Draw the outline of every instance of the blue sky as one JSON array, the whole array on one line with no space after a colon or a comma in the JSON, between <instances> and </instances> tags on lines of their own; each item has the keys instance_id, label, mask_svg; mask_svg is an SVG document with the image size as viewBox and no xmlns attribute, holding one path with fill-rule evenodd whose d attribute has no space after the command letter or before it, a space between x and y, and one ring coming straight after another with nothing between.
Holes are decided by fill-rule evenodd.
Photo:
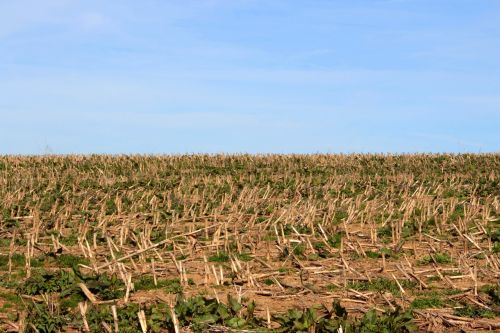
<instances>
[{"instance_id":1,"label":"blue sky","mask_svg":"<svg viewBox=\"0 0 500 333\"><path fill-rule=\"evenodd\" d=\"M83 153L226 153L445 152L500 152L500 1L488 0L271 0L263 1L241 0L172 1L134 0L0 0L0 154Z\"/></svg>"}]
</instances>

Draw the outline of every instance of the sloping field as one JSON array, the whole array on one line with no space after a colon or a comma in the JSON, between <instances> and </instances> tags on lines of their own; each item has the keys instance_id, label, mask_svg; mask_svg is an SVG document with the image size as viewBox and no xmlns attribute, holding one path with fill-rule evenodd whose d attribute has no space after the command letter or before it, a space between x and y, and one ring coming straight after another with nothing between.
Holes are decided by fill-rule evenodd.
<instances>
[{"instance_id":1,"label":"sloping field","mask_svg":"<svg viewBox=\"0 0 500 333\"><path fill-rule=\"evenodd\" d=\"M500 331L500 209L500 154L478 155L414 155L206 156L144 157L138 156L0 157L0 332L170 332L183 331L240 332L273 330L283 332L325 332Z\"/></svg>"}]
</instances>

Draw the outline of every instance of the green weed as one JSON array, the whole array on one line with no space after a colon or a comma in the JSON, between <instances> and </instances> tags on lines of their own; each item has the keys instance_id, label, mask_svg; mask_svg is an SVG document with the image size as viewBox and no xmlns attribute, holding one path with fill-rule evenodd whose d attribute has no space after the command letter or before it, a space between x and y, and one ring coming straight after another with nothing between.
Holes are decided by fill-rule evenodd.
<instances>
[{"instance_id":1,"label":"green weed","mask_svg":"<svg viewBox=\"0 0 500 333\"><path fill-rule=\"evenodd\" d=\"M399 287L395 281L384 278L378 278L371 281L362 281L350 282L348 285L350 288L361 291L370 291L383 292L388 291L395 295L399 295L400 291ZM413 289L416 285L415 281L408 280L399 280L399 282L403 288Z\"/></svg>"},{"instance_id":2,"label":"green weed","mask_svg":"<svg viewBox=\"0 0 500 333\"><path fill-rule=\"evenodd\" d=\"M480 307L473 305L467 304L462 307L457 309L455 309L454 314L457 316L463 317L480 318L493 318L495 317L495 313L493 311Z\"/></svg>"},{"instance_id":3,"label":"green weed","mask_svg":"<svg viewBox=\"0 0 500 333\"><path fill-rule=\"evenodd\" d=\"M230 255L224 252L220 252L217 254L213 255L208 258L208 261L213 262L228 262L230 257L228 256Z\"/></svg>"},{"instance_id":4,"label":"green weed","mask_svg":"<svg viewBox=\"0 0 500 333\"><path fill-rule=\"evenodd\" d=\"M438 308L442 307L446 304L445 303L441 298L435 296L433 297L427 297L417 298L412 301L411 306L412 308L417 309L434 308Z\"/></svg>"},{"instance_id":5,"label":"green weed","mask_svg":"<svg viewBox=\"0 0 500 333\"><path fill-rule=\"evenodd\" d=\"M451 259L448 254L444 253L436 253L431 256L426 256L424 257L420 260L418 262L419 265L426 265L434 261L432 257L434 257L435 261L435 263L440 264L442 264L451 263Z\"/></svg>"}]
</instances>

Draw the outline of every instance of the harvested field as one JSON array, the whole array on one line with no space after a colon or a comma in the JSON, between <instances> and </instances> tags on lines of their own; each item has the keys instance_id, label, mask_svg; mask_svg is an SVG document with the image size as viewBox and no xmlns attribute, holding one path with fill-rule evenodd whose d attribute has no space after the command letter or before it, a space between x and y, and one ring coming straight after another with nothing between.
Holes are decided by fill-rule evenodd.
<instances>
[{"instance_id":1,"label":"harvested field","mask_svg":"<svg viewBox=\"0 0 500 333\"><path fill-rule=\"evenodd\" d=\"M418 331L475 332L500 330L500 154L475 155L324 155L216 156L200 155L163 157L141 156L92 156L0 157L0 331L13 332L161 332L188 331L373 332L403 332Z\"/></svg>"}]
</instances>

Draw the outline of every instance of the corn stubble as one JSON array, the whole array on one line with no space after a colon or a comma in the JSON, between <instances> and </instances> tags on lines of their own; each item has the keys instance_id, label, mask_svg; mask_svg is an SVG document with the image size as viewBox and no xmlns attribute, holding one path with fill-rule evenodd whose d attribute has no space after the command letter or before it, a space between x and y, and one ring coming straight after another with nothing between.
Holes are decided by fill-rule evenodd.
<instances>
[{"instance_id":1,"label":"corn stubble","mask_svg":"<svg viewBox=\"0 0 500 333\"><path fill-rule=\"evenodd\" d=\"M35 332L166 332L211 331L375 332L383 326L389 331L475 331L500 329L500 271L499 154L473 155L254 155L130 156L86 156L0 157L0 331Z\"/></svg>"}]
</instances>

